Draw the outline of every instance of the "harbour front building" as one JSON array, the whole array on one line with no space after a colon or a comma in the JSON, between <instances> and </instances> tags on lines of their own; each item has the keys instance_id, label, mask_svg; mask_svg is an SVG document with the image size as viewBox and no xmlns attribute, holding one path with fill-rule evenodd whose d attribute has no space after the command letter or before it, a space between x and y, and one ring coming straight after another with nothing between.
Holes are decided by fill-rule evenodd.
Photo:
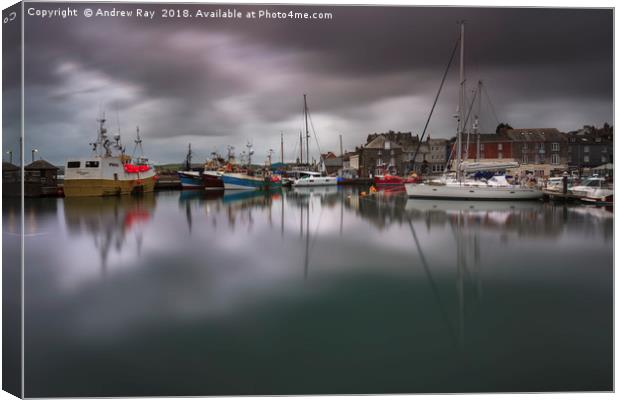
<instances>
[{"instance_id":1,"label":"harbour front building","mask_svg":"<svg viewBox=\"0 0 620 400\"><path fill-rule=\"evenodd\" d=\"M376 133L368 135L367 139L365 144L356 148L355 153L356 157L350 157L350 165L358 167L360 177L369 177L388 173L398 175L405 175L411 172L413 155L416 149L419 138L410 132L396 132L390 131L386 133ZM417 160L424 161L423 149L421 148Z\"/></svg>"},{"instance_id":2,"label":"harbour front building","mask_svg":"<svg viewBox=\"0 0 620 400\"><path fill-rule=\"evenodd\" d=\"M520 164L519 168L511 172L516 175L530 173L538 177L546 177L562 173L568 169L568 138L566 134L561 132L554 128L537 128L533 129L507 129L500 133L504 133L511 142L511 148L512 158Z\"/></svg>"},{"instance_id":3,"label":"harbour front building","mask_svg":"<svg viewBox=\"0 0 620 400\"><path fill-rule=\"evenodd\" d=\"M448 156L446 149L448 145L448 139L431 139L429 135L426 141L426 144L428 148L428 152L426 157L428 164L428 174L435 175L439 175L443 173L446 167Z\"/></svg>"},{"instance_id":4,"label":"harbour front building","mask_svg":"<svg viewBox=\"0 0 620 400\"><path fill-rule=\"evenodd\" d=\"M513 141L504 133L482 133L478 135L471 135L469 139L469 144L464 146L464 159L471 161L479 160L492 161L499 161L503 162L510 161L515 161L513 155Z\"/></svg>"},{"instance_id":5,"label":"harbour front building","mask_svg":"<svg viewBox=\"0 0 620 400\"><path fill-rule=\"evenodd\" d=\"M596 169L604 165L613 163L613 128L606 123L603 127L598 129L593 126L585 126L581 129L574 131L568 133L568 163L569 169L577 171L581 174L590 170Z\"/></svg>"}]
</instances>

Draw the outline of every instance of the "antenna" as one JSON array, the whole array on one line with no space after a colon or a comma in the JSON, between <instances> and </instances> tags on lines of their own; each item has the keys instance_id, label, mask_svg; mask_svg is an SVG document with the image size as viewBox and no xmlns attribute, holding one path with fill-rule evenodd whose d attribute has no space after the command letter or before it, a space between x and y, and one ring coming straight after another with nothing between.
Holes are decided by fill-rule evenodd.
<instances>
[{"instance_id":1,"label":"antenna","mask_svg":"<svg viewBox=\"0 0 620 400\"><path fill-rule=\"evenodd\" d=\"M135 154L137 149L139 148L140 152L140 157L144 156L143 155L142 140L140 136L140 131L139 126L136 126L136 138L134 141L135 144L132 156L132 158Z\"/></svg>"},{"instance_id":2,"label":"antenna","mask_svg":"<svg viewBox=\"0 0 620 400\"><path fill-rule=\"evenodd\" d=\"M248 153L247 151L248 156L248 160L247 165L250 166L251 166L251 158L254 153L254 152L252 149L252 145L251 141L248 140L246 146L248 149Z\"/></svg>"},{"instance_id":3,"label":"antenna","mask_svg":"<svg viewBox=\"0 0 620 400\"><path fill-rule=\"evenodd\" d=\"M116 107L116 112L117 124L118 134L120 137L121 132L120 121L118 110L118 107Z\"/></svg>"}]
</instances>

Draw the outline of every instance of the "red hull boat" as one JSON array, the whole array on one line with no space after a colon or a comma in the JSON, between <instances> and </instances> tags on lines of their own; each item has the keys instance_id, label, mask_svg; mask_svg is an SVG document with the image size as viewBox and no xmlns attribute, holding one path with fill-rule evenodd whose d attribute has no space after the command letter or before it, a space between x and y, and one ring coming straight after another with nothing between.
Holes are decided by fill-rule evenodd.
<instances>
[{"instance_id":1,"label":"red hull boat","mask_svg":"<svg viewBox=\"0 0 620 400\"><path fill-rule=\"evenodd\" d=\"M387 175L381 175L375 176L373 182L378 187L403 187L407 183L417 183L421 180L417 177L409 177L405 178L393 175L385 174Z\"/></svg>"},{"instance_id":2,"label":"red hull boat","mask_svg":"<svg viewBox=\"0 0 620 400\"><path fill-rule=\"evenodd\" d=\"M217 172L213 171L204 171L202 175L203 182L206 190L224 190L224 184L221 178Z\"/></svg>"}]
</instances>

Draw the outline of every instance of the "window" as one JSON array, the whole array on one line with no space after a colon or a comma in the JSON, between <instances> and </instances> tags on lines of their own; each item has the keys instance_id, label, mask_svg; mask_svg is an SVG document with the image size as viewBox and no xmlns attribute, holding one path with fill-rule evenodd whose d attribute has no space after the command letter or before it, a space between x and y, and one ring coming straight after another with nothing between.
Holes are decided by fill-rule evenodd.
<instances>
[{"instance_id":1,"label":"window","mask_svg":"<svg viewBox=\"0 0 620 400\"><path fill-rule=\"evenodd\" d=\"M607 147L602 147L601 152L603 153L607 153Z\"/></svg>"},{"instance_id":2,"label":"window","mask_svg":"<svg viewBox=\"0 0 620 400\"><path fill-rule=\"evenodd\" d=\"M584 146L583 148L583 152L585 153L589 153L589 146Z\"/></svg>"},{"instance_id":3,"label":"window","mask_svg":"<svg viewBox=\"0 0 620 400\"><path fill-rule=\"evenodd\" d=\"M67 164L67 168L80 168L80 161L69 161Z\"/></svg>"},{"instance_id":4,"label":"window","mask_svg":"<svg viewBox=\"0 0 620 400\"><path fill-rule=\"evenodd\" d=\"M503 154L504 153L500 152L498 154L498 159L503 159Z\"/></svg>"},{"instance_id":5,"label":"window","mask_svg":"<svg viewBox=\"0 0 620 400\"><path fill-rule=\"evenodd\" d=\"M480 145L480 150L483 151L484 149L484 145L482 142Z\"/></svg>"},{"instance_id":6,"label":"window","mask_svg":"<svg viewBox=\"0 0 620 400\"><path fill-rule=\"evenodd\" d=\"M551 157L551 163L555 165L556 165L560 163L560 159L559 154L554 153Z\"/></svg>"},{"instance_id":7,"label":"window","mask_svg":"<svg viewBox=\"0 0 620 400\"><path fill-rule=\"evenodd\" d=\"M524 143L522 147L523 150L527 150L528 148L528 147L527 143Z\"/></svg>"},{"instance_id":8,"label":"window","mask_svg":"<svg viewBox=\"0 0 620 400\"><path fill-rule=\"evenodd\" d=\"M607 163L607 157L605 155L601 155L601 163Z\"/></svg>"},{"instance_id":9,"label":"window","mask_svg":"<svg viewBox=\"0 0 620 400\"><path fill-rule=\"evenodd\" d=\"M528 156L527 154L523 154L522 161L523 164L528 164Z\"/></svg>"},{"instance_id":10,"label":"window","mask_svg":"<svg viewBox=\"0 0 620 400\"><path fill-rule=\"evenodd\" d=\"M552 151L559 151L560 149L559 143L555 142L553 143L552 144Z\"/></svg>"},{"instance_id":11,"label":"window","mask_svg":"<svg viewBox=\"0 0 620 400\"><path fill-rule=\"evenodd\" d=\"M584 163L589 163L590 160L588 155L585 155L583 158Z\"/></svg>"},{"instance_id":12,"label":"window","mask_svg":"<svg viewBox=\"0 0 620 400\"><path fill-rule=\"evenodd\" d=\"M503 150L503 145L504 144L500 143L497 145L497 148L499 151Z\"/></svg>"},{"instance_id":13,"label":"window","mask_svg":"<svg viewBox=\"0 0 620 400\"><path fill-rule=\"evenodd\" d=\"M85 167L88 168L98 168L99 166L99 161L86 161L85 163Z\"/></svg>"},{"instance_id":14,"label":"window","mask_svg":"<svg viewBox=\"0 0 620 400\"><path fill-rule=\"evenodd\" d=\"M601 138L600 137L596 137L595 140L595 142L599 143L600 141L601 143Z\"/></svg>"}]
</instances>

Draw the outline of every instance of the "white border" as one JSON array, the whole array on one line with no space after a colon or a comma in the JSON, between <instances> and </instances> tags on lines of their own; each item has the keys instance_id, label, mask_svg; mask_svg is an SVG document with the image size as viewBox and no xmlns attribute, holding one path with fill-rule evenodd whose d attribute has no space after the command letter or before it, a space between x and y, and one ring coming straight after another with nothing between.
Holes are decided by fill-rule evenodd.
<instances>
[{"instance_id":1,"label":"white border","mask_svg":"<svg viewBox=\"0 0 620 400\"><path fill-rule=\"evenodd\" d=\"M215 4L232 4L236 3L255 4L308 4L331 5L371 5L388 6L393 5L414 6L449 6L492 7L535 7L590 8L614 8L615 2L607 0L592 0L588 1L578 0L523 0L519 1L509 0L478 0L474 2L463 0L436 1L430 0L417 0L413 1L401 0L377 1L365 0L339 0L335 1L323 0L302 1L298 0L288 0L279 2L271 1L244 0L239 2L229 1L211 1L194 2L194 3ZM614 393L571 393L531 394L458 394L458 399L477 399L481 396L488 400L505 399L529 399L541 397L552 400L561 399L604 399L616 397ZM618 108L615 102L618 85L615 79L617 68L618 33L615 28L615 14L614 16L614 117L613 126L618 120ZM449 395L378 395L371 398L384 399L418 399L422 400L433 399ZM619 278L615 271L618 264L614 255L614 330L618 332L616 299L615 292ZM614 386L618 381L618 370L615 366L615 362L618 358L618 350L614 341ZM346 400L368 397L366 396L329 396L335 400ZM250 397L226 397L223 399L269 399L277 397L267 397L254 396ZM0 0L0 5L4 9L17 2L8 0ZM147 3L185 3L177 0L155 0ZM0 392L0 400L14 399L14 397L5 392ZM613 150L616 155L620 154L620 145L616 139ZM305 399L320 398L326 396L295 396L296 399ZM618 226L614 217L614 245L618 232ZM106 3L130 3L130 1L111 0ZM22 131L23 127L23 86L22 88ZM171 399L185 399L188 397L171 397ZM144 397L140 399L162 399L157 397L152 398ZM23 267L22 269L22 297L23 293ZM22 20L22 46L24 26ZM22 53L22 75L23 71L23 51ZM23 231L23 211L22 213L22 233ZM3 35L0 29L0 42ZM0 108L3 103L0 96ZM23 328L23 314L22 316L22 330ZM23 340L22 342L22 356L23 354ZM2 288L0 284L0 297ZM62 1L58 3L68 3ZM0 115L0 125L2 120ZM2 356L0 347L0 357Z\"/></svg>"}]
</instances>

